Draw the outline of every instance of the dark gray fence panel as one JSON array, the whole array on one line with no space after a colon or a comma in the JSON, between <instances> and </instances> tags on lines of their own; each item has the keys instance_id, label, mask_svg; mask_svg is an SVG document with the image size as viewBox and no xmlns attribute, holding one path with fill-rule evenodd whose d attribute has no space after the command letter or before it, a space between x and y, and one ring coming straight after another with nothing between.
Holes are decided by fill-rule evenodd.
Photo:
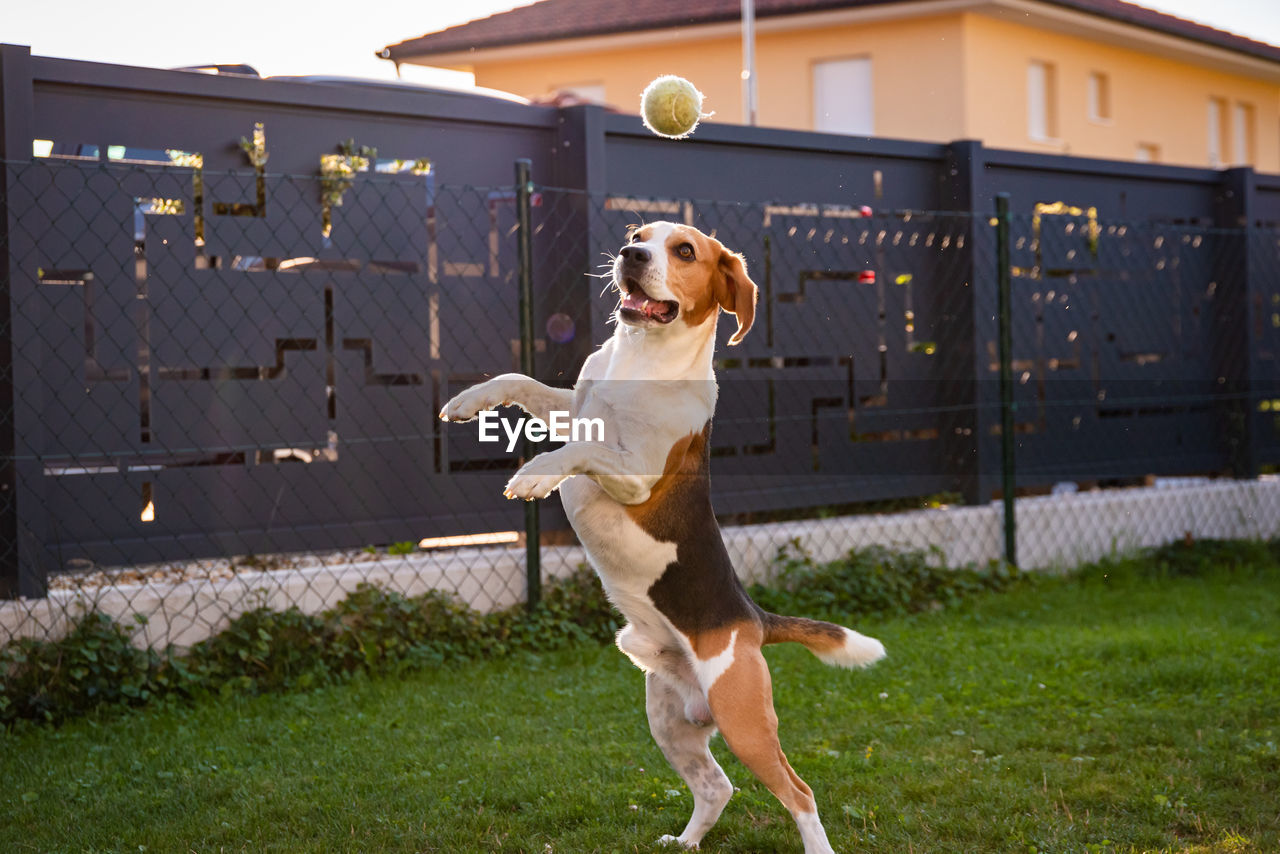
<instances>
[{"instance_id":1,"label":"dark gray fence panel","mask_svg":"<svg viewBox=\"0 0 1280 854\"><path fill-rule=\"evenodd\" d=\"M1036 204L1061 202L1081 209L1096 208L1099 218L1105 221L1167 220L1211 226L1215 224L1214 212L1220 174L1211 170L1037 154L994 149L985 149L984 191L978 209L994 209L994 193L1007 191L1011 197L1011 209L1016 215L1031 214Z\"/></svg>"},{"instance_id":2,"label":"dark gray fence panel","mask_svg":"<svg viewBox=\"0 0 1280 854\"><path fill-rule=\"evenodd\" d=\"M33 57L35 102L31 126L33 137L71 144L121 145L143 149L177 149L204 154L206 169L215 172L247 168L237 140L251 135L255 122L265 123L270 173L290 175L315 175L321 154L334 153L338 144L349 139L377 149L380 158L430 158L437 168L440 180L454 185L509 185L511 160L519 156L550 151L549 136L556 126L555 110L469 96L386 87L364 87L234 78Z\"/></svg>"},{"instance_id":3,"label":"dark gray fence panel","mask_svg":"<svg viewBox=\"0 0 1280 854\"><path fill-rule=\"evenodd\" d=\"M1250 429L1256 462L1259 468L1273 472L1280 471L1280 175L1257 175L1249 253L1253 267L1249 276L1250 296L1250 340L1252 344L1251 413Z\"/></svg>"},{"instance_id":4,"label":"dark gray fence panel","mask_svg":"<svg viewBox=\"0 0 1280 854\"><path fill-rule=\"evenodd\" d=\"M945 146L927 143L851 137L756 128L708 125L698 128L696 142L663 139L646 132L636 117L609 114L606 118L606 183L610 193L650 197L697 199L731 199L748 202L780 201L862 205L895 209L937 210L940 206L939 165L945 157Z\"/></svg>"},{"instance_id":5,"label":"dark gray fence panel","mask_svg":"<svg viewBox=\"0 0 1280 854\"><path fill-rule=\"evenodd\" d=\"M1215 425L1216 367L1213 361L1209 324L1201 322L1212 287L1216 235L1202 229L1097 224L1095 253L1088 248L1089 217L1043 215L1036 224L1029 216L1016 219L1013 231L1014 251L1014 359L1019 438L1018 474L1020 484L1046 483L1061 477L1102 480L1138 477L1156 471L1166 474L1222 470L1228 463ZM1055 241L1072 246L1052 248Z\"/></svg>"},{"instance_id":6,"label":"dark gray fence panel","mask_svg":"<svg viewBox=\"0 0 1280 854\"><path fill-rule=\"evenodd\" d=\"M1015 216L1013 296L1016 398L1019 402L1018 484L1031 487L1048 485L1060 479L1126 482L1150 473L1172 474L1226 471L1234 466L1227 436L1235 429L1223 415L1223 407L1238 396L1218 380L1244 370L1243 358L1222 335L1237 325L1234 312L1216 324L1236 281L1245 282L1244 259L1230 236L1212 231L1221 222L1222 175L1213 171L987 150L986 187L1011 193Z\"/></svg>"},{"instance_id":7,"label":"dark gray fence panel","mask_svg":"<svg viewBox=\"0 0 1280 854\"><path fill-rule=\"evenodd\" d=\"M35 58L30 135L54 141L55 160L25 166L11 199L27 216L12 249L19 320L12 333L24 390L14 418L22 438L24 524L39 564L56 571L74 557L107 564L236 553L341 548L516 526L520 510L499 498L510 457L463 437L445 436L434 415L445 398L479 374L509 365L516 332L510 204L506 191L463 190L441 198L437 176L479 187L509 185L512 158L549 150L555 111L447 94L219 78ZM353 176L325 221L320 159L348 139L378 150L369 172ZM237 142L264 123L269 164L256 172ZM388 160L430 159L431 175L375 174Z\"/></svg>"}]
</instances>

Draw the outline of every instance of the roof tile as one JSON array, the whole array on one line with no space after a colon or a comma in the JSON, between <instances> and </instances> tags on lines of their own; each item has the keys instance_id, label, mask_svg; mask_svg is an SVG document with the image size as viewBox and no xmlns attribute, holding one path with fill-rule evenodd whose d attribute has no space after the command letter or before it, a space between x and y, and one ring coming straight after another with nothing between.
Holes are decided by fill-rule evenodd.
<instances>
[{"instance_id":1,"label":"roof tile","mask_svg":"<svg viewBox=\"0 0 1280 854\"><path fill-rule=\"evenodd\" d=\"M741 0L629 0L624 4L613 0L542 0L531 4L387 46L378 55L395 60L548 41L735 21L741 16ZM1215 46L1280 64L1280 48L1121 0L1037 0L1045 4L1078 11ZM919 0L755 0L756 17L763 18L819 11L923 2Z\"/></svg>"}]
</instances>

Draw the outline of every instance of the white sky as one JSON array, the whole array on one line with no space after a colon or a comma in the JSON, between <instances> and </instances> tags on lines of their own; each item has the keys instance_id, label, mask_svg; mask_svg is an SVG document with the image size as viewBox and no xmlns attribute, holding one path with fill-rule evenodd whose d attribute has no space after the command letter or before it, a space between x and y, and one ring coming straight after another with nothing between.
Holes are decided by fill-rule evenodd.
<instances>
[{"instance_id":1,"label":"white sky","mask_svg":"<svg viewBox=\"0 0 1280 854\"><path fill-rule=\"evenodd\" d=\"M376 0L367 7L349 0L317 0L286 2L259 0L242 5L211 2L174 4L172 0L129 0L123 4L102 0L63 0L38 2L7 0L0 18L0 42L30 45L34 54L133 65L168 67L215 62L248 63L264 74L324 74L393 79L394 65L375 57L375 51L388 44L528 3L509 0ZM1143 5L1280 46L1280 0L1144 0ZM404 73L407 80L469 82L469 75L434 75L429 71L406 66Z\"/></svg>"}]
</instances>

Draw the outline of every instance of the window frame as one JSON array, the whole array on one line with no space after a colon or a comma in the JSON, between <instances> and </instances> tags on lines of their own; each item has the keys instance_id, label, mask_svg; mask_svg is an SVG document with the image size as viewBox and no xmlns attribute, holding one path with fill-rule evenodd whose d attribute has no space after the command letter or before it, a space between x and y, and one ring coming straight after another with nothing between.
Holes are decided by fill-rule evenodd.
<instances>
[{"instance_id":1,"label":"window frame","mask_svg":"<svg viewBox=\"0 0 1280 854\"><path fill-rule=\"evenodd\" d=\"M1087 85L1088 115L1089 120L1095 124L1110 125L1113 120L1111 84L1110 75L1103 71L1093 70L1089 72Z\"/></svg>"},{"instance_id":2,"label":"window frame","mask_svg":"<svg viewBox=\"0 0 1280 854\"><path fill-rule=\"evenodd\" d=\"M816 132L839 134L854 136L873 136L875 132L875 68L873 56L869 52L845 56L825 57L812 60L810 67L812 127ZM847 129L823 127L823 119L831 114L821 109L821 101L826 87L820 87L820 68L836 66L840 64L855 64L865 69L866 102L865 113L861 118L866 118L866 129Z\"/></svg>"},{"instance_id":3,"label":"window frame","mask_svg":"<svg viewBox=\"0 0 1280 854\"><path fill-rule=\"evenodd\" d=\"M1027 134L1030 141L1042 143L1054 143L1059 142L1056 80L1057 74L1056 64L1047 60L1031 59L1027 67ZM1037 110L1036 95L1041 97L1041 102ZM1036 126L1042 123L1042 127Z\"/></svg>"}]
</instances>

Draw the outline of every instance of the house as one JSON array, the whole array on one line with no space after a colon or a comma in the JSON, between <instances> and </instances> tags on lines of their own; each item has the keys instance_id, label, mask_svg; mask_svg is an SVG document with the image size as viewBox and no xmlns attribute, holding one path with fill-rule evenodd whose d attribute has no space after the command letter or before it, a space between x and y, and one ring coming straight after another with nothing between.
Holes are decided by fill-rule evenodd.
<instances>
[{"instance_id":1,"label":"house","mask_svg":"<svg viewBox=\"0 0 1280 854\"><path fill-rule=\"evenodd\" d=\"M990 147L1212 167L1251 165L1262 171L1280 172L1280 48L1117 0L755 0L759 125L942 142L965 138L980 139ZM639 93L653 76L670 73L688 77L703 91L714 121L743 122L740 0L612 2L608 0L542 0L537 3L390 45L378 52L389 61L473 71L477 84L534 98L568 94L630 111L638 108Z\"/></svg>"}]
</instances>

